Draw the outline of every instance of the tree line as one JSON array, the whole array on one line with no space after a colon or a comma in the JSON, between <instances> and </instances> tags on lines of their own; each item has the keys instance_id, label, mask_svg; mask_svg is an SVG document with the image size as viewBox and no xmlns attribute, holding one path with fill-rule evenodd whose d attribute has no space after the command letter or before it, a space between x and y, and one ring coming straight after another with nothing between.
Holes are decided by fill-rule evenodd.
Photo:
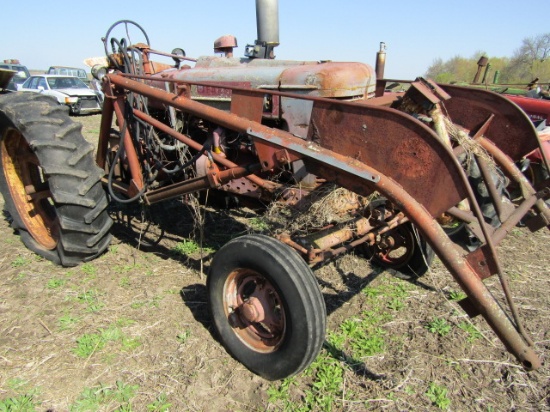
<instances>
[{"instance_id":1,"label":"tree line","mask_svg":"<svg viewBox=\"0 0 550 412\"><path fill-rule=\"evenodd\" d=\"M464 82L471 83L478 72L478 63L482 57L486 57L489 65L482 68L478 82L506 84L526 84L536 79L542 84L550 84L550 32L537 36L523 39L521 46L515 51L512 57L490 57L483 51L478 51L470 58L456 56L444 62L441 58L437 58L427 70L426 77L433 79L437 82L442 83Z\"/></svg>"}]
</instances>

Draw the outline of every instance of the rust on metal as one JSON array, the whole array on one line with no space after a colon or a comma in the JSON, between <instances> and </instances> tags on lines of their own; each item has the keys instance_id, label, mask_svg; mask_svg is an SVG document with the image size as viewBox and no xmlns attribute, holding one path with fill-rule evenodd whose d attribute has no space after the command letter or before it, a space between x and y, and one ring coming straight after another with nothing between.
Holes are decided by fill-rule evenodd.
<instances>
[{"instance_id":1,"label":"rust on metal","mask_svg":"<svg viewBox=\"0 0 550 412\"><path fill-rule=\"evenodd\" d=\"M444 103L446 109L453 123L461 126L475 134L485 123L492 114L496 117L484 135L493 142L507 155L513 160L517 161L530 152L540 147L540 142L532 123L525 113L517 108L515 104L499 94L484 90L444 84L439 84L452 98Z\"/></svg>"},{"instance_id":2,"label":"rust on metal","mask_svg":"<svg viewBox=\"0 0 550 412\"><path fill-rule=\"evenodd\" d=\"M247 176L259 170L260 165L251 165L246 167L236 167L229 169L216 172L214 176L204 176L186 180L172 185L146 192L144 198L148 204L152 204L164 200L175 198L187 194L210 188L216 188L232 180Z\"/></svg>"},{"instance_id":3,"label":"rust on metal","mask_svg":"<svg viewBox=\"0 0 550 412\"><path fill-rule=\"evenodd\" d=\"M263 170L269 170L289 161L302 160L311 172L361 195L367 195L376 190L395 204L422 233L469 298L475 308L486 320L510 352L514 354L526 369L535 369L541 364L537 355L518 331L519 325L513 323L495 300L481 280L493 271L491 260L496 255L489 236L487 252L465 259L462 251L450 240L434 217L451 208L464 198L471 199L477 221L482 221L482 216L464 172L450 149L439 141L436 134L421 123L393 109L365 104L341 103L322 99L308 98L313 102L307 139L301 139L281 130L270 128L248 119L157 89L153 89L143 84L118 75L110 75L111 82L124 88L150 97L166 105L170 105L218 125L251 137L258 152L260 165ZM228 318L233 318L242 340L261 350L271 350L258 343L258 337L262 332L253 325L259 313L256 305L242 307L242 301L228 304ZM210 186L212 182L205 177L172 185L147 194L148 198L163 198ZM216 183L253 172L251 168L234 167L227 170L216 171ZM329 254L337 253L331 247L346 236L343 232L336 235L329 233L323 241ZM256 275L248 273L235 273L232 279L256 281ZM319 253L320 248L306 249L313 259L324 255ZM352 242L367 242L370 233ZM489 116L484 116L479 129ZM484 234L488 233L485 226L481 225ZM276 345L280 336L273 338ZM480 266L490 267L487 271Z\"/></svg>"},{"instance_id":4,"label":"rust on metal","mask_svg":"<svg viewBox=\"0 0 550 412\"><path fill-rule=\"evenodd\" d=\"M143 178L137 152L128 129L125 125L124 108L124 97L119 96L114 104L114 110L117 117L122 123L121 128L122 133L124 134L123 139L125 151L124 152L127 157L132 177L132 184L129 190L129 195L131 196L141 190L144 186ZM133 185L136 188L133 190ZM134 191L135 193L130 193Z\"/></svg>"},{"instance_id":5,"label":"rust on metal","mask_svg":"<svg viewBox=\"0 0 550 412\"><path fill-rule=\"evenodd\" d=\"M176 131L170 127L139 110L135 109L133 112L136 117L147 122L153 126L194 149L198 151L203 147L197 142L186 136ZM279 185L273 182L267 181L255 175L250 175L246 177L252 184L269 191L277 189ZM239 166L237 164L215 153L211 153L214 160L218 163L228 168L234 168Z\"/></svg>"},{"instance_id":6,"label":"rust on metal","mask_svg":"<svg viewBox=\"0 0 550 412\"><path fill-rule=\"evenodd\" d=\"M433 216L437 216L456 204L467 196L459 177L456 173L455 158L451 151L440 143L435 133L424 125L405 114L389 108L364 105L355 105L343 106L339 103L327 101L316 101L314 105L308 139L323 147L348 156L373 167L381 173L398 181L410 194L427 208Z\"/></svg>"},{"instance_id":7,"label":"rust on metal","mask_svg":"<svg viewBox=\"0 0 550 412\"><path fill-rule=\"evenodd\" d=\"M264 97L257 93L253 93L241 90L233 90L232 95L230 110L235 115L246 118L259 123L261 122L264 109Z\"/></svg>"},{"instance_id":8,"label":"rust on metal","mask_svg":"<svg viewBox=\"0 0 550 412\"><path fill-rule=\"evenodd\" d=\"M36 242L46 249L52 250L57 247L59 232L58 227L59 223L53 207L47 202L43 202L42 199L51 198L51 194L47 180L42 180L41 175L46 179L46 174L40 172L39 167L40 162L21 133L16 129L8 128L1 140L0 149L3 169L7 186L19 215L23 219L25 227Z\"/></svg>"},{"instance_id":9,"label":"rust on metal","mask_svg":"<svg viewBox=\"0 0 550 412\"><path fill-rule=\"evenodd\" d=\"M248 346L261 353L268 353L276 351L284 339L286 331L286 318L285 309L278 291L265 276L251 270L237 269L230 274L225 282L223 304L226 315L237 336Z\"/></svg>"},{"instance_id":10,"label":"rust on metal","mask_svg":"<svg viewBox=\"0 0 550 412\"><path fill-rule=\"evenodd\" d=\"M106 163L106 156L108 149L109 140L110 136L110 132L112 125L114 105L114 96L105 94L101 119L100 129L99 136L98 149L96 155L96 163L100 168L105 169ZM111 92L113 90L108 90Z\"/></svg>"}]
</instances>

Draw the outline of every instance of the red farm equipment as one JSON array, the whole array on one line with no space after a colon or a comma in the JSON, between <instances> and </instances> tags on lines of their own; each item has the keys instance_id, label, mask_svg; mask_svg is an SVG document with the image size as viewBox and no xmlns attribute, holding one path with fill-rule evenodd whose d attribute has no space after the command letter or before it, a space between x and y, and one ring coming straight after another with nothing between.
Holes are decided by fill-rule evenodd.
<instances>
[{"instance_id":1,"label":"red farm equipment","mask_svg":"<svg viewBox=\"0 0 550 412\"><path fill-rule=\"evenodd\" d=\"M332 185L365 199L344 211L347 218L326 225L316 231L279 233L276 238L255 233L234 238L217 251L208 270L207 288L212 321L224 347L250 370L270 380L281 379L300 372L314 360L324 342L326 306L311 267L360 247L377 263L415 277L424 274L436 254L466 294L462 306L470 316L482 315L507 348L528 371L541 364L519 319L496 248L509 231L521 221L533 231L549 227L550 213L545 201L549 194L548 182L536 191L514 163L541 145L529 117L499 94L454 86L442 86L420 78L412 82L406 94L387 94L383 77L383 50L378 55L377 72L367 64L305 61L284 61L271 58L278 41L277 2L257 0L258 40L247 48L245 58L233 57L234 38L226 37L217 40L215 49L225 56L190 58L179 48L167 54L151 48L147 34L134 22L123 20L112 25L104 39L107 65L94 69L105 96L96 159L92 147L83 140L80 125L72 121L65 109L40 94L12 93L0 96L1 164L0 184L8 212L26 247L58 264L72 266L99 256L109 245L112 221L106 208L112 204L140 203L146 206L208 189L269 203L279 201L290 207L300 205L319 189ZM482 281L497 274L509 305L504 311ZM174 59L175 65L153 61L155 54ZM511 200L506 195L508 186L518 187L519 196Z\"/></svg>"}]
</instances>

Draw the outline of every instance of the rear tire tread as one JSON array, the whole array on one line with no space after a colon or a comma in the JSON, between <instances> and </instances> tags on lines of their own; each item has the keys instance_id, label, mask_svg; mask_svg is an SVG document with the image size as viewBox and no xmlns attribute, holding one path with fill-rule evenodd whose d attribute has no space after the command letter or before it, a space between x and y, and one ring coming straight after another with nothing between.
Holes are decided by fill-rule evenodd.
<instances>
[{"instance_id":1,"label":"rear tire tread","mask_svg":"<svg viewBox=\"0 0 550 412\"><path fill-rule=\"evenodd\" d=\"M44 174L47 178L59 223L59 238L55 250L48 250L33 239L24 224L24 219L18 213L10 194L3 169L0 170L0 185L4 196L6 209L11 215L13 219L12 227L19 230L23 241L28 248L49 260L67 266L74 266L82 262L91 260L105 251L111 240L110 229L113 223L107 212L108 202L100 181L104 172L96 165L92 154L93 148L83 137L81 124L74 122L69 116L67 107L58 105L55 99L30 92L20 92L0 96L0 138L4 139L4 132L9 128L18 130L36 156Z\"/></svg>"}]
</instances>

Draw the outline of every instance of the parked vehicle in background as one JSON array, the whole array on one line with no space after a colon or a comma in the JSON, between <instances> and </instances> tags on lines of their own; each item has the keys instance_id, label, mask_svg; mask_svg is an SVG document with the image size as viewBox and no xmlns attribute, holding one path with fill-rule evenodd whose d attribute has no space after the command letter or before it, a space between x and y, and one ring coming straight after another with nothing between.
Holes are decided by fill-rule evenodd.
<instances>
[{"instance_id":1,"label":"parked vehicle in background","mask_svg":"<svg viewBox=\"0 0 550 412\"><path fill-rule=\"evenodd\" d=\"M45 74L56 75L73 76L78 78L83 81L86 85L90 85L90 80L85 70L80 68L63 66L51 66Z\"/></svg>"},{"instance_id":2,"label":"parked vehicle in background","mask_svg":"<svg viewBox=\"0 0 550 412\"><path fill-rule=\"evenodd\" d=\"M24 91L29 91L51 96L56 98L59 104L63 104L69 106L71 114L75 115L93 113L101 111L101 106L100 101L96 93L77 77L70 76L50 75L45 74L32 76L21 85L17 90Z\"/></svg>"},{"instance_id":3,"label":"parked vehicle in background","mask_svg":"<svg viewBox=\"0 0 550 412\"><path fill-rule=\"evenodd\" d=\"M17 91L17 86L23 83L30 77L30 73L26 66L21 64L19 60L15 59L5 59L0 65L0 69L3 69L15 71L16 73L11 79L6 87L8 90Z\"/></svg>"},{"instance_id":4,"label":"parked vehicle in background","mask_svg":"<svg viewBox=\"0 0 550 412\"><path fill-rule=\"evenodd\" d=\"M5 91L10 91L6 88L12 83L12 80L16 72L11 70L4 69L0 69L0 93L4 92Z\"/></svg>"},{"instance_id":5,"label":"parked vehicle in background","mask_svg":"<svg viewBox=\"0 0 550 412\"><path fill-rule=\"evenodd\" d=\"M80 68L63 66L51 66L46 73L47 74L74 76L78 78L84 82L90 89L94 91L98 98L102 106L104 97L100 87L97 86L97 80L93 79L90 80L85 70Z\"/></svg>"}]
</instances>

